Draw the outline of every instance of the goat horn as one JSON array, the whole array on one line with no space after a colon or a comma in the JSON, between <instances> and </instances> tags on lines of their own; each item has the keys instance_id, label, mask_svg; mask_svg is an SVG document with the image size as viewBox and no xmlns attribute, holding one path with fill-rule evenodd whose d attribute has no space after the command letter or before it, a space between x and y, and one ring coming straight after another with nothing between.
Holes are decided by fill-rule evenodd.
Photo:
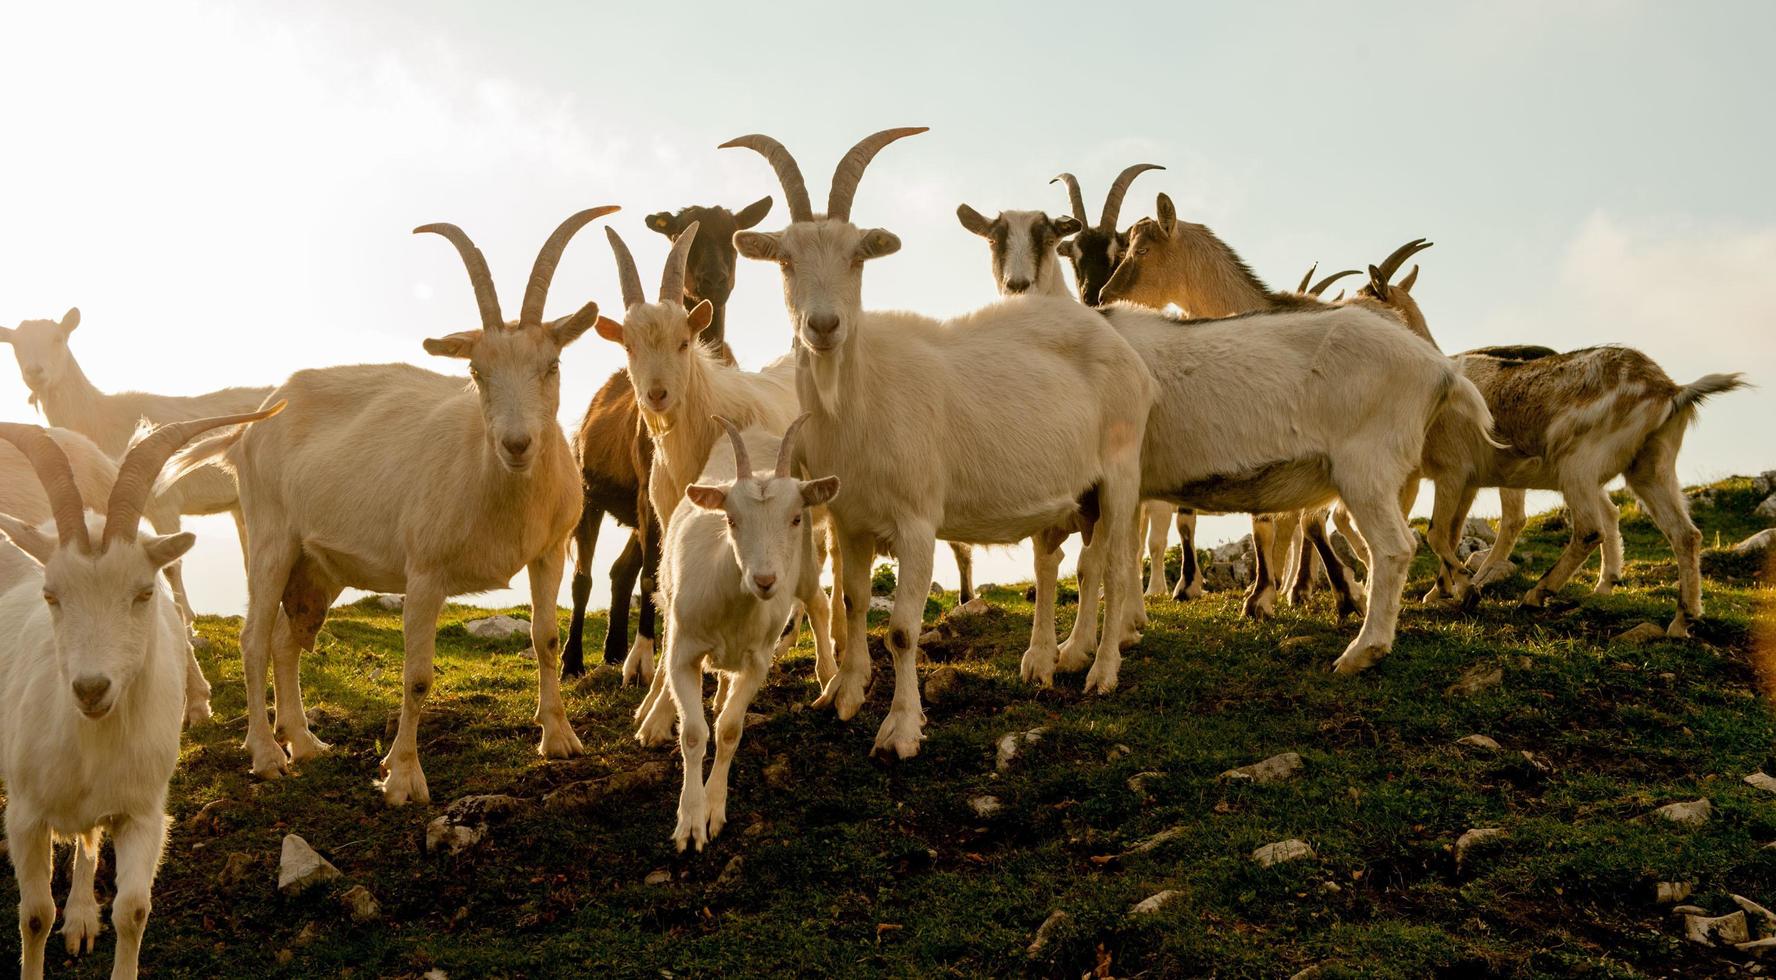
<instances>
[{"instance_id":1,"label":"goat horn","mask_svg":"<svg viewBox=\"0 0 1776 980\"><path fill-rule=\"evenodd\" d=\"M795 437L805 421L810 417L810 413L804 413L794 420L788 427L783 435L781 440L775 473L777 477L781 478L790 476L790 468L793 458L793 445Z\"/></svg>"},{"instance_id":2,"label":"goat horn","mask_svg":"<svg viewBox=\"0 0 1776 980\"><path fill-rule=\"evenodd\" d=\"M1407 259L1418 252L1430 247L1434 244L1420 238L1408 242L1389 255L1379 267L1379 272L1383 283L1390 282L1393 276Z\"/></svg>"},{"instance_id":3,"label":"goat horn","mask_svg":"<svg viewBox=\"0 0 1776 980\"><path fill-rule=\"evenodd\" d=\"M1081 189L1076 177L1072 174L1064 172L1051 179L1050 183L1064 182L1067 188L1074 217L1079 221L1082 227L1089 225Z\"/></svg>"},{"instance_id":4,"label":"goat horn","mask_svg":"<svg viewBox=\"0 0 1776 980\"><path fill-rule=\"evenodd\" d=\"M826 215L829 219L849 221L854 196L861 177L866 167L880 150L896 140L928 131L928 127L904 127L880 131L860 141L843 157L835 169L830 188Z\"/></svg>"},{"instance_id":5,"label":"goat horn","mask_svg":"<svg viewBox=\"0 0 1776 980\"><path fill-rule=\"evenodd\" d=\"M1302 277L1296 291L1298 293L1308 293L1310 281L1317 270L1317 260Z\"/></svg>"},{"instance_id":6,"label":"goat horn","mask_svg":"<svg viewBox=\"0 0 1776 980\"><path fill-rule=\"evenodd\" d=\"M1126 168L1119 174L1107 194L1100 222L1100 229L1107 231L1114 232L1124 197L1133 179L1141 173L1150 170L1164 170L1161 166L1150 164L1136 164Z\"/></svg>"},{"instance_id":7,"label":"goat horn","mask_svg":"<svg viewBox=\"0 0 1776 980\"><path fill-rule=\"evenodd\" d=\"M562 222L545 242L534 263L521 308L519 322L521 326L541 325L546 297L559 259L571 238L590 221L620 210L618 206L608 205L580 211Z\"/></svg>"},{"instance_id":8,"label":"goat horn","mask_svg":"<svg viewBox=\"0 0 1776 980\"><path fill-rule=\"evenodd\" d=\"M1331 285L1343 278L1354 275L1361 275L1361 270L1348 269L1326 276L1305 291L1310 295L1318 297ZM1303 278L1304 285L1307 279Z\"/></svg>"},{"instance_id":9,"label":"goat horn","mask_svg":"<svg viewBox=\"0 0 1776 980\"><path fill-rule=\"evenodd\" d=\"M115 541L131 542L135 540L142 512L163 466L178 449L198 434L219 427L253 422L276 415L284 409L286 402L280 401L272 406L254 412L176 422L159 426L129 449L122 461L108 501L102 548L107 548Z\"/></svg>"},{"instance_id":10,"label":"goat horn","mask_svg":"<svg viewBox=\"0 0 1776 980\"><path fill-rule=\"evenodd\" d=\"M44 429L38 426L12 423L0 423L0 438L13 444L31 465L50 502L61 545L75 544L83 553L92 553L85 517L85 507L66 454Z\"/></svg>"},{"instance_id":11,"label":"goat horn","mask_svg":"<svg viewBox=\"0 0 1776 980\"><path fill-rule=\"evenodd\" d=\"M665 263L659 293L659 302L677 306L682 302L689 252L700 226L700 222L693 221L682 231L674 242Z\"/></svg>"},{"instance_id":12,"label":"goat horn","mask_svg":"<svg viewBox=\"0 0 1776 980\"><path fill-rule=\"evenodd\" d=\"M607 226L606 233L617 263L621 291L625 310L646 302L634 258L621 237L613 227Z\"/></svg>"},{"instance_id":13,"label":"goat horn","mask_svg":"<svg viewBox=\"0 0 1776 980\"><path fill-rule=\"evenodd\" d=\"M760 134L752 134L733 139L721 144L717 148L750 148L763 155L774 169L785 192L792 222L805 222L813 220L813 212L805 182L798 165L793 157L781 143L771 137Z\"/></svg>"},{"instance_id":14,"label":"goat horn","mask_svg":"<svg viewBox=\"0 0 1776 980\"><path fill-rule=\"evenodd\" d=\"M733 422L726 418L718 415L711 417L725 429L733 445L736 463L736 481L750 477L753 472L745 444L739 430Z\"/></svg>"},{"instance_id":15,"label":"goat horn","mask_svg":"<svg viewBox=\"0 0 1776 980\"><path fill-rule=\"evenodd\" d=\"M484 330L492 332L501 329L504 323L492 278L483 254L460 227L451 223L431 223L414 228L413 234L433 233L444 237L456 247L468 272L474 291Z\"/></svg>"}]
</instances>

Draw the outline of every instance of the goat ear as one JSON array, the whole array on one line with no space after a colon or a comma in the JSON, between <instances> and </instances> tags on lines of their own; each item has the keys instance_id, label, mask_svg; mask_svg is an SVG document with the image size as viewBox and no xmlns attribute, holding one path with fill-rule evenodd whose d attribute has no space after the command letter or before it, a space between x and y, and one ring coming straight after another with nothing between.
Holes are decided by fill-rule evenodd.
<instances>
[{"instance_id":1,"label":"goat ear","mask_svg":"<svg viewBox=\"0 0 1776 980\"><path fill-rule=\"evenodd\" d=\"M1051 225L1054 232L1057 236L1064 238L1078 233L1083 227L1080 221L1072 216L1065 215L1051 220Z\"/></svg>"},{"instance_id":2,"label":"goat ear","mask_svg":"<svg viewBox=\"0 0 1776 980\"><path fill-rule=\"evenodd\" d=\"M810 507L822 505L836 497L840 485L838 476L829 476L824 478L800 482L800 491L804 505Z\"/></svg>"},{"instance_id":3,"label":"goat ear","mask_svg":"<svg viewBox=\"0 0 1776 980\"><path fill-rule=\"evenodd\" d=\"M748 205L735 215L736 227L742 230L754 227L769 213L773 205L773 197L767 196Z\"/></svg>"},{"instance_id":4,"label":"goat ear","mask_svg":"<svg viewBox=\"0 0 1776 980\"><path fill-rule=\"evenodd\" d=\"M157 569L162 568L181 558L195 543L195 535L189 532L181 532L170 535L160 536L151 536L143 539L144 549L149 559Z\"/></svg>"},{"instance_id":5,"label":"goat ear","mask_svg":"<svg viewBox=\"0 0 1776 980\"><path fill-rule=\"evenodd\" d=\"M12 344L14 337L14 331L10 328L0 326L0 343Z\"/></svg>"},{"instance_id":6,"label":"goat ear","mask_svg":"<svg viewBox=\"0 0 1776 980\"><path fill-rule=\"evenodd\" d=\"M1161 229L1169 236L1174 231L1177 219L1174 205L1169 196L1162 192L1157 195L1156 205L1157 221Z\"/></svg>"},{"instance_id":7,"label":"goat ear","mask_svg":"<svg viewBox=\"0 0 1776 980\"><path fill-rule=\"evenodd\" d=\"M1057 245L1057 254L1070 259L1077 259L1079 254L1077 243L1072 240L1064 240Z\"/></svg>"},{"instance_id":8,"label":"goat ear","mask_svg":"<svg viewBox=\"0 0 1776 980\"><path fill-rule=\"evenodd\" d=\"M57 547L57 541L55 537L44 534L30 524L8 514L0 514L0 535L11 541L21 551L38 565L47 564Z\"/></svg>"},{"instance_id":9,"label":"goat ear","mask_svg":"<svg viewBox=\"0 0 1776 980\"><path fill-rule=\"evenodd\" d=\"M601 319L598 314L598 305L594 302L589 302L578 311L566 317L560 318L549 325L548 332L558 348L564 348L576 340Z\"/></svg>"},{"instance_id":10,"label":"goat ear","mask_svg":"<svg viewBox=\"0 0 1776 980\"><path fill-rule=\"evenodd\" d=\"M482 330L471 330L452 334L442 338L427 338L422 345L428 353L438 356L461 358L470 358L474 346L482 338Z\"/></svg>"},{"instance_id":11,"label":"goat ear","mask_svg":"<svg viewBox=\"0 0 1776 980\"><path fill-rule=\"evenodd\" d=\"M646 227L656 232L670 237L674 232L671 212L662 211L647 215L644 221Z\"/></svg>"},{"instance_id":12,"label":"goat ear","mask_svg":"<svg viewBox=\"0 0 1776 980\"><path fill-rule=\"evenodd\" d=\"M60 323L61 332L65 335L70 334L73 330L77 328L80 322L80 312L77 307L71 307L65 314Z\"/></svg>"},{"instance_id":13,"label":"goat ear","mask_svg":"<svg viewBox=\"0 0 1776 980\"><path fill-rule=\"evenodd\" d=\"M865 260L878 258L893 254L901 248L900 239L892 233L883 229L870 229L863 234L856 251L857 257Z\"/></svg>"},{"instance_id":14,"label":"goat ear","mask_svg":"<svg viewBox=\"0 0 1776 980\"><path fill-rule=\"evenodd\" d=\"M708 510L720 510L724 506L727 492L723 487L693 484L686 488L686 498L700 508Z\"/></svg>"},{"instance_id":15,"label":"goat ear","mask_svg":"<svg viewBox=\"0 0 1776 980\"><path fill-rule=\"evenodd\" d=\"M957 217L964 228L975 235L983 237L990 237L992 224L974 209L965 203L958 205L956 211Z\"/></svg>"},{"instance_id":16,"label":"goat ear","mask_svg":"<svg viewBox=\"0 0 1776 980\"><path fill-rule=\"evenodd\" d=\"M694 339L709 325L713 317L713 307L709 300L703 299L688 313L689 332Z\"/></svg>"},{"instance_id":17,"label":"goat ear","mask_svg":"<svg viewBox=\"0 0 1776 980\"><path fill-rule=\"evenodd\" d=\"M615 343L624 343L624 328L622 323L600 315L596 321L595 328L598 335L602 338Z\"/></svg>"},{"instance_id":18,"label":"goat ear","mask_svg":"<svg viewBox=\"0 0 1776 980\"><path fill-rule=\"evenodd\" d=\"M1400 291L1409 293L1415 283L1419 270L1419 266L1415 265L1412 269L1396 286Z\"/></svg>"},{"instance_id":19,"label":"goat ear","mask_svg":"<svg viewBox=\"0 0 1776 980\"><path fill-rule=\"evenodd\" d=\"M781 254L780 240L775 234L759 232L739 231L734 234L733 243L738 253L750 259L766 261L779 261Z\"/></svg>"}]
</instances>

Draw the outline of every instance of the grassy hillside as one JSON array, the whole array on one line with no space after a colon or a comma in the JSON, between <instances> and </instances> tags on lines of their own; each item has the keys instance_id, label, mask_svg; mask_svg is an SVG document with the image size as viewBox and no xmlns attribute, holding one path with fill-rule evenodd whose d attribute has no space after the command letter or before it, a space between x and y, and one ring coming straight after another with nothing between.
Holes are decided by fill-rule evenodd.
<instances>
[{"instance_id":1,"label":"grassy hillside","mask_svg":"<svg viewBox=\"0 0 1776 980\"><path fill-rule=\"evenodd\" d=\"M568 691L568 710L589 751L583 759L545 764L534 755L534 669L519 641L477 641L458 625L480 611L448 609L438 641L438 681L420 737L435 806L386 810L370 785L398 708L400 618L365 603L338 610L303 669L317 734L336 750L290 779L262 784L248 775L235 620L203 620L218 718L191 733L173 792L174 831L143 958L152 976L417 976L438 968L455 977L821 974L1285 977L1317 965L1320 976L1719 976L1748 958L1691 943L1653 894L1655 881L1695 881L1694 903L1720 915L1731 891L1776 906L1776 797L1740 781L1762 767L1776 773L1776 725L1754 647L1776 656L1776 603L1745 562L1711 551L1697 640L1613 646L1611 638L1641 621L1666 622L1675 603L1674 565L1655 528L1631 506L1624 509L1626 583L1607 599L1589 595L1596 560L1545 612L1518 612L1513 600L1550 561L1565 536L1557 514L1535 519L1518 550L1530 567L1470 616L1409 601L1393 656L1355 679L1326 671L1355 626L1332 624L1328 597L1259 625L1238 618L1239 596L1222 592L1190 605L1157 602L1145 643L1127 653L1118 694L1086 700L1074 674L1053 691L1031 691L1017 680L1030 617L1021 586L988 591L992 612L960 621L929 654L962 675L955 693L928 707L928 740L917 760L882 769L865 758L889 696L885 660L861 717L846 725L804 707L816 694L806 645L776 669L734 765L728 829L704 853L678 858L669 843L679 778L675 754L639 749L629 735L639 693L593 677ZM570 783L641 772L581 806L533 808L492 824L487 840L455 856L424 852L424 828L452 799L490 792L534 799ZM298 832L344 872L343 880L291 899L275 890L279 840ZM1729 544L1757 529L1748 482L1726 481L1696 514L1708 541ZM1305 761L1296 779L1271 785L1218 781L1219 772L1288 750ZM1643 817L1657 806L1702 797L1713 802L1713 819L1692 830ZM1264 869L1249 857L1256 847L1292 837L1309 842L1315 857ZM352 884L367 886L382 907L374 922L353 924L337 896ZM107 932L97 958L65 964L52 938L51 975L101 977L112 946ZM1047 732L997 773L995 742L1040 726ZM1499 684L1464 697L1445 690L1473 668L1500 671ZM1471 827L1506 831L1456 862L1451 845ZM1132 916L1130 906L1165 889L1178 893L1156 913ZM1065 910L1034 957L1028 950L1039 924ZM1432 563L1421 553L1409 595L1423 594ZM1496 739L1500 752L1456 744L1471 733ZM969 801L987 794L1002 808L982 818ZM1171 832L1143 853L1123 853L1159 832ZM6 926L0 946L9 961L17 933ZM243 876L221 883L232 853ZM0 908L18 900L7 874Z\"/></svg>"}]
</instances>

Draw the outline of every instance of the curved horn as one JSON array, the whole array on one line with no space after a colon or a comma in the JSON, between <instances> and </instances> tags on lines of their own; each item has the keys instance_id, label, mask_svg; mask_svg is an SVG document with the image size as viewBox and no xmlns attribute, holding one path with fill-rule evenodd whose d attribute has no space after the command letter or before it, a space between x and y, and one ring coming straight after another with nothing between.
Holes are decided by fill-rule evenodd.
<instances>
[{"instance_id":1,"label":"curved horn","mask_svg":"<svg viewBox=\"0 0 1776 980\"><path fill-rule=\"evenodd\" d=\"M1074 217L1079 221L1082 226L1090 226L1086 211L1080 186L1075 176L1064 172L1051 179L1050 183L1064 182L1067 188Z\"/></svg>"},{"instance_id":2,"label":"curved horn","mask_svg":"<svg viewBox=\"0 0 1776 980\"><path fill-rule=\"evenodd\" d=\"M875 155L888 144L905 137L926 132L929 127L904 127L880 131L860 141L843 157L835 169L830 188L826 216L830 219L849 221L854 196L862 174Z\"/></svg>"},{"instance_id":3,"label":"curved horn","mask_svg":"<svg viewBox=\"0 0 1776 980\"><path fill-rule=\"evenodd\" d=\"M761 134L750 134L721 143L718 148L750 148L763 155L774 169L784 190L789 208L792 222L804 222L814 220L810 200L803 176L794 158L779 141Z\"/></svg>"},{"instance_id":4,"label":"curved horn","mask_svg":"<svg viewBox=\"0 0 1776 980\"><path fill-rule=\"evenodd\" d=\"M619 234L613 227L607 226L606 233L617 263L621 291L625 310L646 302L634 258Z\"/></svg>"},{"instance_id":5,"label":"curved horn","mask_svg":"<svg viewBox=\"0 0 1776 980\"><path fill-rule=\"evenodd\" d=\"M700 222L693 221L682 231L674 242L665 263L658 298L660 302L677 307L682 301L689 252L700 226Z\"/></svg>"},{"instance_id":6,"label":"curved horn","mask_svg":"<svg viewBox=\"0 0 1776 980\"><path fill-rule=\"evenodd\" d=\"M287 402L280 401L270 407L255 412L175 422L159 426L130 449L122 460L108 501L102 547L109 547L113 541L135 541L142 512L163 466L178 449L196 435L214 428L257 421L278 414Z\"/></svg>"},{"instance_id":7,"label":"curved horn","mask_svg":"<svg viewBox=\"0 0 1776 980\"><path fill-rule=\"evenodd\" d=\"M13 423L0 423L0 438L12 443L31 465L50 503L61 543L65 546L72 543L84 553L92 551L85 518L85 506L66 454L42 427Z\"/></svg>"},{"instance_id":8,"label":"curved horn","mask_svg":"<svg viewBox=\"0 0 1776 980\"><path fill-rule=\"evenodd\" d=\"M1407 259L1418 252L1430 247L1434 244L1421 238L1410 241L1394 251L1379 265L1379 272L1383 283L1390 282L1393 276Z\"/></svg>"},{"instance_id":9,"label":"curved horn","mask_svg":"<svg viewBox=\"0 0 1776 980\"><path fill-rule=\"evenodd\" d=\"M444 237L456 247L468 272L474 291L484 330L497 332L504 324L493 281L483 254L459 226L449 223L433 223L415 227L413 234L433 233Z\"/></svg>"},{"instance_id":10,"label":"curved horn","mask_svg":"<svg viewBox=\"0 0 1776 980\"><path fill-rule=\"evenodd\" d=\"M1107 194L1099 226L1102 230L1114 232L1123 199L1132 180L1141 173L1150 170L1164 170L1161 166L1150 164L1136 164L1126 168L1119 174Z\"/></svg>"},{"instance_id":11,"label":"curved horn","mask_svg":"<svg viewBox=\"0 0 1776 980\"><path fill-rule=\"evenodd\" d=\"M803 413L789 425L782 437L780 444L775 473L777 477L784 478L790 476L790 468L793 458L793 443L797 433L805 421L809 418L811 413Z\"/></svg>"},{"instance_id":12,"label":"curved horn","mask_svg":"<svg viewBox=\"0 0 1776 980\"><path fill-rule=\"evenodd\" d=\"M733 445L736 462L736 480L743 479L751 476L753 472L744 442L740 432L733 422L726 418L718 415L711 417L725 429Z\"/></svg>"},{"instance_id":13,"label":"curved horn","mask_svg":"<svg viewBox=\"0 0 1776 980\"><path fill-rule=\"evenodd\" d=\"M520 326L541 325L544 306L551 281L561 254L572 237L590 221L620 210L618 206L608 205L580 211L562 222L546 241L537 255L524 296L519 319Z\"/></svg>"},{"instance_id":14,"label":"curved horn","mask_svg":"<svg viewBox=\"0 0 1776 980\"><path fill-rule=\"evenodd\" d=\"M1321 279L1310 288L1306 290L1307 294L1318 297L1331 285L1343 278L1349 276L1362 274L1360 270L1348 269L1327 276ZM1304 277L1303 283L1307 282Z\"/></svg>"},{"instance_id":15,"label":"curved horn","mask_svg":"<svg viewBox=\"0 0 1776 980\"><path fill-rule=\"evenodd\" d=\"M1303 276L1298 285L1296 293L1308 293L1310 281L1317 270L1317 260Z\"/></svg>"}]
</instances>

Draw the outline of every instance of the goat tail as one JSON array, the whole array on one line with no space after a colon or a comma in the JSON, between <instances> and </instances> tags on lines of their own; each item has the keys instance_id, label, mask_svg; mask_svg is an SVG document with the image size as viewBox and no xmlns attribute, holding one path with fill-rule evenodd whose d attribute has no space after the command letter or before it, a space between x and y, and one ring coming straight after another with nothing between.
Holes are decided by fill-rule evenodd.
<instances>
[{"instance_id":1,"label":"goat tail","mask_svg":"<svg viewBox=\"0 0 1776 980\"><path fill-rule=\"evenodd\" d=\"M235 446L248 427L243 424L227 428L189 444L172 456L163 468L150 493L150 498L158 497L181 478L202 467L212 465L234 474L236 469L226 453Z\"/></svg>"},{"instance_id":2,"label":"goat tail","mask_svg":"<svg viewBox=\"0 0 1776 980\"><path fill-rule=\"evenodd\" d=\"M1467 378L1452 361L1445 379L1445 389L1441 406L1434 418L1445 416L1466 426L1465 434L1495 450L1510 449L1509 445L1499 441L1494 436L1494 419L1482 393L1472 380Z\"/></svg>"},{"instance_id":3,"label":"goat tail","mask_svg":"<svg viewBox=\"0 0 1776 980\"><path fill-rule=\"evenodd\" d=\"M1745 381L1742 372L1708 374L1687 385L1681 386L1673 399L1673 415L1690 413L1706 399L1713 395L1750 387L1750 383Z\"/></svg>"}]
</instances>

